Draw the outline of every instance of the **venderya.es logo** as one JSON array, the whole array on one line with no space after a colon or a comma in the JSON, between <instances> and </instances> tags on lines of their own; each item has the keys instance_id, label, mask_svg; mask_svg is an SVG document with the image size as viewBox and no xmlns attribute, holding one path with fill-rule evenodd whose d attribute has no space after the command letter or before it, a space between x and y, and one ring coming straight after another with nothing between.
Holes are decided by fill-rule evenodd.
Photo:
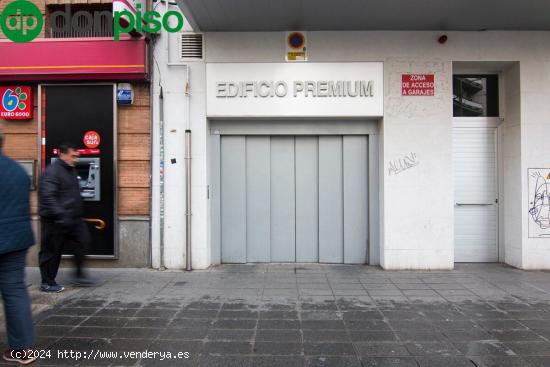
<instances>
[{"instance_id":1,"label":"venderya.es logo","mask_svg":"<svg viewBox=\"0 0 550 367\"><path fill-rule=\"evenodd\" d=\"M42 14L40 10L36 5L29 1L23 0L16 0L7 5L0 16L0 26L5 36L9 39L14 42L22 43L31 41L37 37L42 31L43 23Z\"/></svg>"},{"instance_id":2,"label":"venderya.es logo","mask_svg":"<svg viewBox=\"0 0 550 367\"><path fill-rule=\"evenodd\" d=\"M171 33L182 31L184 24L184 17L180 12L172 10L162 14L154 10L142 12L140 3L136 3L134 7L125 1L129 5L129 9L111 12L104 12L101 16L105 15L109 18L107 22L116 42L120 39L120 34L142 32L154 34L164 30ZM7 38L14 42L24 43L34 40L42 31L44 21L40 9L32 2L25 0L16 0L8 4L0 15L0 28ZM94 27L94 18L88 13L84 11L78 11L73 14L68 3L63 11L51 12L49 22L52 32L61 31L67 34L80 33L93 33ZM59 17L64 19L60 22L56 21ZM58 29L61 23L63 29Z\"/></svg>"}]
</instances>

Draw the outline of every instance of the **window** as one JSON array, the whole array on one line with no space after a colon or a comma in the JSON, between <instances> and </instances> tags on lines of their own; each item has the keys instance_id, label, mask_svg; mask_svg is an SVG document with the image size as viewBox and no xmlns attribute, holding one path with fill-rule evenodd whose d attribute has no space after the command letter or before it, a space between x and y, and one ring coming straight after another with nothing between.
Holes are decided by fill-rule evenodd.
<instances>
[{"instance_id":1,"label":"window","mask_svg":"<svg viewBox=\"0 0 550 367\"><path fill-rule=\"evenodd\" d=\"M89 5L67 4L63 6L48 6L47 28L47 37L54 38L70 38L93 37L113 37L112 10L112 6L109 4Z\"/></svg>"},{"instance_id":2,"label":"window","mask_svg":"<svg viewBox=\"0 0 550 367\"><path fill-rule=\"evenodd\" d=\"M498 75L453 75L453 113L454 117L499 117L498 92Z\"/></svg>"}]
</instances>

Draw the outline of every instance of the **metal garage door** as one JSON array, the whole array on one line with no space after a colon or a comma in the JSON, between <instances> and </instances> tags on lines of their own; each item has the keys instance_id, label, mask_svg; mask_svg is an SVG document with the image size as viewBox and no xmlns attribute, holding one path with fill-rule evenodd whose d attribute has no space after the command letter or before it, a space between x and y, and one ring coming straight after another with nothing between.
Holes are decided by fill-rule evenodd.
<instances>
[{"instance_id":1,"label":"metal garage door","mask_svg":"<svg viewBox=\"0 0 550 367\"><path fill-rule=\"evenodd\" d=\"M220 153L221 175L221 259L223 263L275 262L367 263L368 222L368 138L364 135L348 136L222 136Z\"/></svg>"},{"instance_id":2,"label":"metal garage door","mask_svg":"<svg viewBox=\"0 0 550 367\"><path fill-rule=\"evenodd\" d=\"M454 127L453 132L453 154L455 197L455 262L498 262L497 227L498 211L497 207L496 150L496 128L470 128Z\"/></svg>"}]
</instances>

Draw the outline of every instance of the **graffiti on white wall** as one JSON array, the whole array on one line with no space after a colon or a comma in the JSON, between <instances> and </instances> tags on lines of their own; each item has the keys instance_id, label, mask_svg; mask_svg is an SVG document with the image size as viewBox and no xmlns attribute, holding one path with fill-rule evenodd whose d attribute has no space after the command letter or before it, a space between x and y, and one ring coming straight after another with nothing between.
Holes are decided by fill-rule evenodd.
<instances>
[{"instance_id":1,"label":"graffiti on white wall","mask_svg":"<svg viewBox=\"0 0 550 367\"><path fill-rule=\"evenodd\" d=\"M416 166L420 163L417 158L416 154L411 152L410 154L403 157L399 159L395 160L389 162L388 175L395 175Z\"/></svg>"},{"instance_id":2,"label":"graffiti on white wall","mask_svg":"<svg viewBox=\"0 0 550 367\"><path fill-rule=\"evenodd\" d=\"M528 172L529 208L529 237L533 238L550 237L550 168L530 168Z\"/></svg>"}]
</instances>

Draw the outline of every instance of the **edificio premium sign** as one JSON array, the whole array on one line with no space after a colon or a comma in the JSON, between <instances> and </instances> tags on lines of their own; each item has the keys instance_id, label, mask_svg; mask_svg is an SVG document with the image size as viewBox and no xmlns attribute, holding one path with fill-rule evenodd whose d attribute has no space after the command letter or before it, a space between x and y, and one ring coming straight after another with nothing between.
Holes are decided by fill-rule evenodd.
<instances>
[{"instance_id":1,"label":"edificio premium sign","mask_svg":"<svg viewBox=\"0 0 550 367\"><path fill-rule=\"evenodd\" d=\"M263 118L298 117L378 117L383 115L383 64L378 62L322 63L206 63L206 92L207 114L208 118L243 117Z\"/></svg>"},{"instance_id":2,"label":"edificio premium sign","mask_svg":"<svg viewBox=\"0 0 550 367\"><path fill-rule=\"evenodd\" d=\"M348 80L346 81L321 80L317 81L292 81L292 96L295 97L303 96L308 97L373 97L374 81L358 80L352 81ZM228 81L216 82L216 98L230 98L241 97L239 98L258 97L264 98L273 97L286 97L289 91L289 83L280 80L278 81L242 81L238 82Z\"/></svg>"}]
</instances>

